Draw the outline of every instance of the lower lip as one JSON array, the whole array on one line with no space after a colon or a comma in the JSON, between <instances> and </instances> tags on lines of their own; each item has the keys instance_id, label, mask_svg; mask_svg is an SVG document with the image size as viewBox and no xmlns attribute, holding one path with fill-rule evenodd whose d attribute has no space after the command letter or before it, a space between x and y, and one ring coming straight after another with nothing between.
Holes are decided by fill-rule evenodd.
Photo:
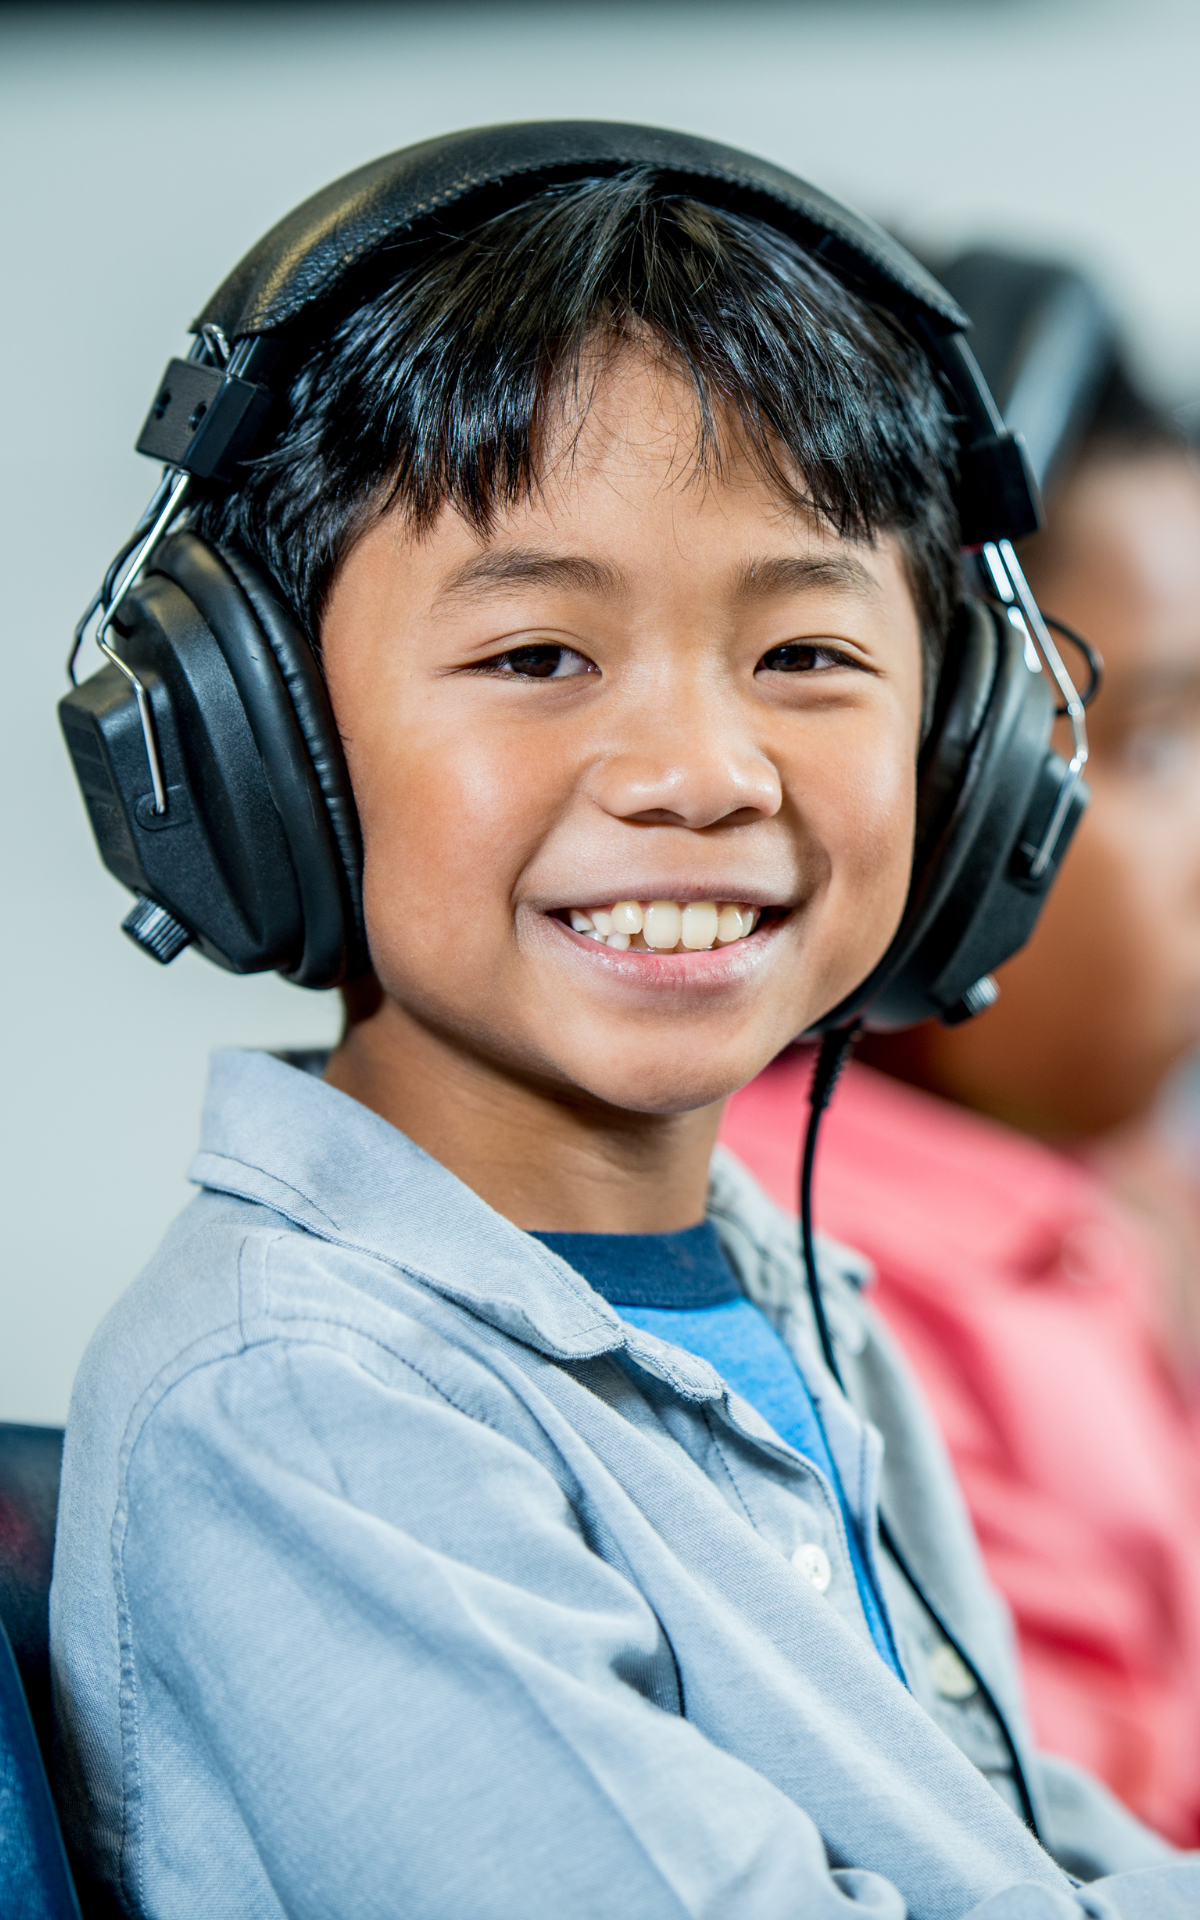
<instances>
[{"instance_id":1,"label":"lower lip","mask_svg":"<svg viewBox=\"0 0 1200 1920\"><path fill-rule=\"evenodd\" d=\"M614 949L592 936L577 933L559 920L546 914L543 919L572 949L603 970L613 982L654 991L715 991L747 980L766 960L785 923L783 919L770 921L742 939L713 949L665 953Z\"/></svg>"}]
</instances>

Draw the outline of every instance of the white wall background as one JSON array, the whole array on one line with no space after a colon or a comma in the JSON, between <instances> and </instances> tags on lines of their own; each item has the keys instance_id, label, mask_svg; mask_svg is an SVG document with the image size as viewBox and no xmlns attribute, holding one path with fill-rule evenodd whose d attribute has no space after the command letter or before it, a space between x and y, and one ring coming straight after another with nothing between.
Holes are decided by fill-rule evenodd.
<instances>
[{"instance_id":1,"label":"white wall background","mask_svg":"<svg viewBox=\"0 0 1200 1920\"><path fill-rule=\"evenodd\" d=\"M78 1359L94 1325L139 1268L185 1196L208 1050L221 1043L320 1044L335 1034L337 1006L272 979L231 980L187 953L167 971L142 958L116 929L128 899L100 868L53 718L69 630L155 477L130 449L160 371L204 297L258 234L312 189L374 155L459 125L546 115L658 121L755 149L934 243L980 236L1071 251L1101 273L1127 317L1149 378L1180 402L1200 396L1200 250L1196 243L1200 7L1183 0L1015 0L869 4L509 5L440 6L0 10L0 327L0 539L3 543L2 880L0 1111L0 1418L61 1422Z\"/></svg>"}]
</instances>

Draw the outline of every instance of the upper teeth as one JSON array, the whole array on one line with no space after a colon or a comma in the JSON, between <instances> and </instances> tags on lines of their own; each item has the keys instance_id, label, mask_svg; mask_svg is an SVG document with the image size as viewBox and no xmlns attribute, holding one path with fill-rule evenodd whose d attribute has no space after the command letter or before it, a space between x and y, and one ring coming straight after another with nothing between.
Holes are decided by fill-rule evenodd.
<instances>
[{"instance_id":1,"label":"upper teeth","mask_svg":"<svg viewBox=\"0 0 1200 1920\"><path fill-rule=\"evenodd\" d=\"M704 950L734 942L750 934L759 920L759 910L733 903L654 901L644 903L625 899L608 908L570 911L569 919L573 930L601 940L617 950L638 949L665 952L677 950Z\"/></svg>"}]
</instances>

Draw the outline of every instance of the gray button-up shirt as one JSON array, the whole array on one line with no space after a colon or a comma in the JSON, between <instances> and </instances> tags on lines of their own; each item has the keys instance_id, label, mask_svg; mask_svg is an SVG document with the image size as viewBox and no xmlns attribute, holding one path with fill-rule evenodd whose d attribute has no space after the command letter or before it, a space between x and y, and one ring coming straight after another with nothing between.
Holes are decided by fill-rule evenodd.
<instances>
[{"instance_id":1,"label":"gray button-up shirt","mask_svg":"<svg viewBox=\"0 0 1200 1920\"><path fill-rule=\"evenodd\" d=\"M218 1055L193 1176L204 1189L88 1348L68 1424L52 1608L52 1644L67 1819L76 1849L136 1915L489 1920L788 1920L863 1911L882 1920L1200 1914L1200 1868L1168 1851L1080 1773L1029 1752L1003 1614L988 1587L945 1459L903 1366L837 1256L826 1249L825 1291L851 1398L842 1396L816 1354L791 1225L726 1156L715 1159L710 1211L747 1293L773 1318L804 1371L888 1599L910 1688L887 1671L866 1631L833 1490L704 1361L631 1326L550 1250L514 1227L384 1121L308 1074L265 1054ZM1047 1846L1079 1875L1135 1868L1080 1892L1004 1798L1031 1809Z\"/></svg>"}]
</instances>

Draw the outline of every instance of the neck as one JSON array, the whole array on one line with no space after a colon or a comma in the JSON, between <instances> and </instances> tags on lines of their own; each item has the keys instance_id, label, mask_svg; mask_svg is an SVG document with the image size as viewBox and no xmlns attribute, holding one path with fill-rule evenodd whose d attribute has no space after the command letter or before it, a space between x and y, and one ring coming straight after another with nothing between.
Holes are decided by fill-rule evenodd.
<instances>
[{"instance_id":1,"label":"neck","mask_svg":"<svg viewBox=\"0 0 1200 1920\"><path fill-rule=\"evenodd\" d=\"M326 1070L326 1080L393 1124L518 1227L534 1231L640 1233L675 1231L704 1218L709 1162L721 1114L721 1102L686 1114L633 1113L596 1102L579 1089L546 1084L474 1053L458 1041L430 1030L384 997L367 1012L351 1006L348 1027Z\"/></svg>"}]
</instances>

